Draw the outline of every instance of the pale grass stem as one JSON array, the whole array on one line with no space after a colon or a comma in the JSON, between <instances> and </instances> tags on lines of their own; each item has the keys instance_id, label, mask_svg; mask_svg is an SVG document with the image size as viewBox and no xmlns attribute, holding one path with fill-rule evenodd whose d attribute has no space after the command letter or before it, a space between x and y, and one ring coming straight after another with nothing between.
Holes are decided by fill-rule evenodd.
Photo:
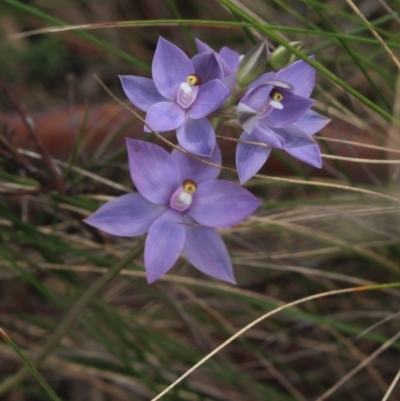
<instances>
[{"instance_id":1,"label":"pale grass stem","mask_svg":"<svg viewBox=\"0 0 400 401\"><path fill-rule=\"evenodd\" d=\"M157 401L188 376L228 345L247 331L262 321L284 310L303 303L313 300L335 295L339 295L348 293L365 291L376 290L387 288L391 288L400 287L400 283L387 283L389 284L384 284L368 286L355 287L330 291L313 295L288 303L265 314L256 319L240 330L219 346L203 358L191 368L182 375L169 386L150 401ZM387 347L395 341L393 338L383 345ZM400 339L400 331L396 336ZM377 353L376 350L369 358ZM383 346L379 348L379 350L383 348Z\"/></svg>"}]
</instances>

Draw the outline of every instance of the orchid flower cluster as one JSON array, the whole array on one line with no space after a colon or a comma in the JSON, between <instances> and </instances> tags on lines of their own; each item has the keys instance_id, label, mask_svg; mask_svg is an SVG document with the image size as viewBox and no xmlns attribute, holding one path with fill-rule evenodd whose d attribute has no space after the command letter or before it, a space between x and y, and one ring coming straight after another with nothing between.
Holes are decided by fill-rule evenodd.
<instances>
[{"instance_id":1,"label":"orchid flower cluster","mask_svg":"<svg viewBox=\"0 0 400 401\"><path fill-rule=\"evenodd\" d=\"M146 113L144 132L155 131L159 133L175 130L180 148L196 156L195 158L177 149L169 153L157 145L145 141L126 139L130 174L138 192L124 195L104 204L85 222L110 234L129 237L147 234L145 245L144 260L148 282L153 282L169 270L183 253L191 264L204 273L218 279L235 283L231 261L226 246L216 229L234 226L248 218L262 203L244 188L229 181L216 179L221 171L213 165L222 165L221 154L210 119L214 115L228 125L239 127L242 131L236 148L236 162L240 183L244 184L256 174L267 160L273 148L281 149L302 161L317 167L322 166L320 151L312 136L328 123L329 119L312 110L314 102L310 97L315 81L315 69L303 60L294 61L283 47L270 53L266 40L243 56L225 46L218 53L196 38L199 53L190 59L180 48L160 37L152 63L152 79L127 75L120 77L124 93L135 106ZM272 70L266 72L266 65Z\"/></svg>"}]
</instances>

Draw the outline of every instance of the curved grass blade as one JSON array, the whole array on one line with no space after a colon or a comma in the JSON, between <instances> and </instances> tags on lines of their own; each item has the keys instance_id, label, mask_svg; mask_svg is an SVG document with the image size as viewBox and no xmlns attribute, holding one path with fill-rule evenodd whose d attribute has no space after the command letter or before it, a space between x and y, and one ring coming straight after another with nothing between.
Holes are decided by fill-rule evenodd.
<instances>
[{"instance_id":1,"label":"curved grass blade","mask_svg":"<svg viewBox=\"0 0 400 401\"><path fill-rule=\"evenodd\" d=\"M62 401L35 367L24 354L20 349L8 335L4 330L0 328L0 336L13 350L18 356L22 360L26 367L37 380L49 396L51 400L56 401Z\"/></svg>"}]
</instances>

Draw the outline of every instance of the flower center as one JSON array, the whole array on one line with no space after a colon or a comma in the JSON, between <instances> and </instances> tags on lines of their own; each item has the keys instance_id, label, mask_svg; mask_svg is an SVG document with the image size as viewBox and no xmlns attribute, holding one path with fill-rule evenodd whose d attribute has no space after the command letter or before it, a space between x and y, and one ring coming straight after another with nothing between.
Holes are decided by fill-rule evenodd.
<instances>
[{"instance_id":1,"label":"flower center","mask_svg":"<svg viewBox=\"0 0 400 401\"><path fill-rule=\"evenodd\" d=\"M171 198L170 203L171 208L180 212L186 211L192 203L193 199L193 194L197 191L197 186L195 182L188 179L183 181L182 185L175 191Z\"/></svg>"},{"instance_id":2,"label":"flower center","mask_svg":"<svg viewBox=\"0 0 400 401\"><path fill-rule=\"evenodd\" d=\"M284 107L281 102L283 99L284 98L282 93L276 89L272 89L271 93L270 94L271 100L269 101L269 105L276 109L282 110Z\"/></svg>"},{"instance_id":3,"label":"flower center","mask_svg":"<svg viewBox=\"0 0 400 401\"><path fill-rule=\"evenodd\" d=\"M191 74L187 76L186 81L181 83L177 94L177 103L182 107L186 109L195 101L198 93L199 87L201 83L201 77L196 74Z\"/></svg>"},{"instance_id":4,"label":"flower center","mask_svg":"<svg viewBox=\"0 0 400 401\"><path fill-rule=\"evenodd\" d=\"M179 105L185 109L189 108L196 99L199 91L199 87L201 84L201 77L196 74L189 74L186 78L186 82L182 82L179 86L178 93L176 99Z\"/></svg>"},{"instance_id":5,"label":"flower center","mask_svg":"<svg viewBox=\"0 0 400 401\"><path fill-rule=\"evenodd\" d=\"M260 119L264 119L276 109L281 110L285 107L284 106L281 102L284 98L284 97L283 93L275 88L272 88L268 97L264 104L262 106L258 113L258 118Z\"/></svg>"},{"instance_id":6,"label":"flower center","mask_svg":"<svg viewBox=\"0 0 400 401\"><path fill-rule=\"evenodd\" d=\"M201 84L202 82L202 80L200 76L196 74L191 74L187 76L186 82L191 86L197 86Z\"/></svg>"},{"instance_id":7,"label":"flower center","mask_svg":"<svg viewBox=\"0 0 400 401\"><path fill-rule=\"evenodd\" d=\"M197 190L197 186L195 182L189 179L183 181L183 188L186 193L192 194Z\"/></svg>"}]
</instances>

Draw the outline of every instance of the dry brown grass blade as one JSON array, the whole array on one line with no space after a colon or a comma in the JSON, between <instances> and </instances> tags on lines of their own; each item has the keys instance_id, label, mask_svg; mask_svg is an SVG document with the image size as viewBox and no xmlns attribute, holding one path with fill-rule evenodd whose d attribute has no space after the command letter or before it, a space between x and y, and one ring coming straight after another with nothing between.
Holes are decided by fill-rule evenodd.
<instances>
[{"instance_id":1,"label":"dry brown grass blade","mask_svg":"<svg viewBox=\"0 0 400 401\"><path fill-rule=\"evenodd\" d=\"M399 70L400 72L400 63L396 56L395 55L382 38L374 28L372 24L367 20L360 10L355 4L352 0L345 0L348 4L369 29L373 36L377 39L388 54L396 66Z\"/></svg>"},{"instance_id":2,"label":"dry brown grass blade","mask_svg":"<svg viewBox=\"0 0 400 401\"><path fill-rule=\"evenodd\" d=\"M398 332L388 340L380 347L367 357L358 365L343 377L333 386L328 390L321 396L316 399L316 401L324 401L330 396L339 388L344 384L356 374L365 367L400 338L400 332Z\"/></svg>"},{"instance_id":3,"label":"dry brown grass blade","mask_svg":"<svg viewBox=\"0 0 400 401\"><path fill-rule=\"evenodd\" d=\"M396 385L400 378L400 370L399 370L388 389L383 398L382 401L387 401L392 393Z\"/></svg>"},{"instance_id":4,"label":"dry brown grass blade","mask_svg":"<svg viewBox=\"0 0 400 401\"><path fill-rule=\"evenodd\" d=\"M154 398L150 401L156 401L158 400L198 368L210 359L222 349L239 337L248 330L269 317L284 310L312 300L319 299L325 297L355 292L365 291L384 288L388 286L392 287L400 285L400 283L394 284L370 286L356 287L325 292L306 297L286 304L271 311L263 315L240 330L202 359ZM387 348L400 337L400 332L384 344L379 350ZM373 355L376 355L377 350Z\"/></svg>"}]
</instances>

